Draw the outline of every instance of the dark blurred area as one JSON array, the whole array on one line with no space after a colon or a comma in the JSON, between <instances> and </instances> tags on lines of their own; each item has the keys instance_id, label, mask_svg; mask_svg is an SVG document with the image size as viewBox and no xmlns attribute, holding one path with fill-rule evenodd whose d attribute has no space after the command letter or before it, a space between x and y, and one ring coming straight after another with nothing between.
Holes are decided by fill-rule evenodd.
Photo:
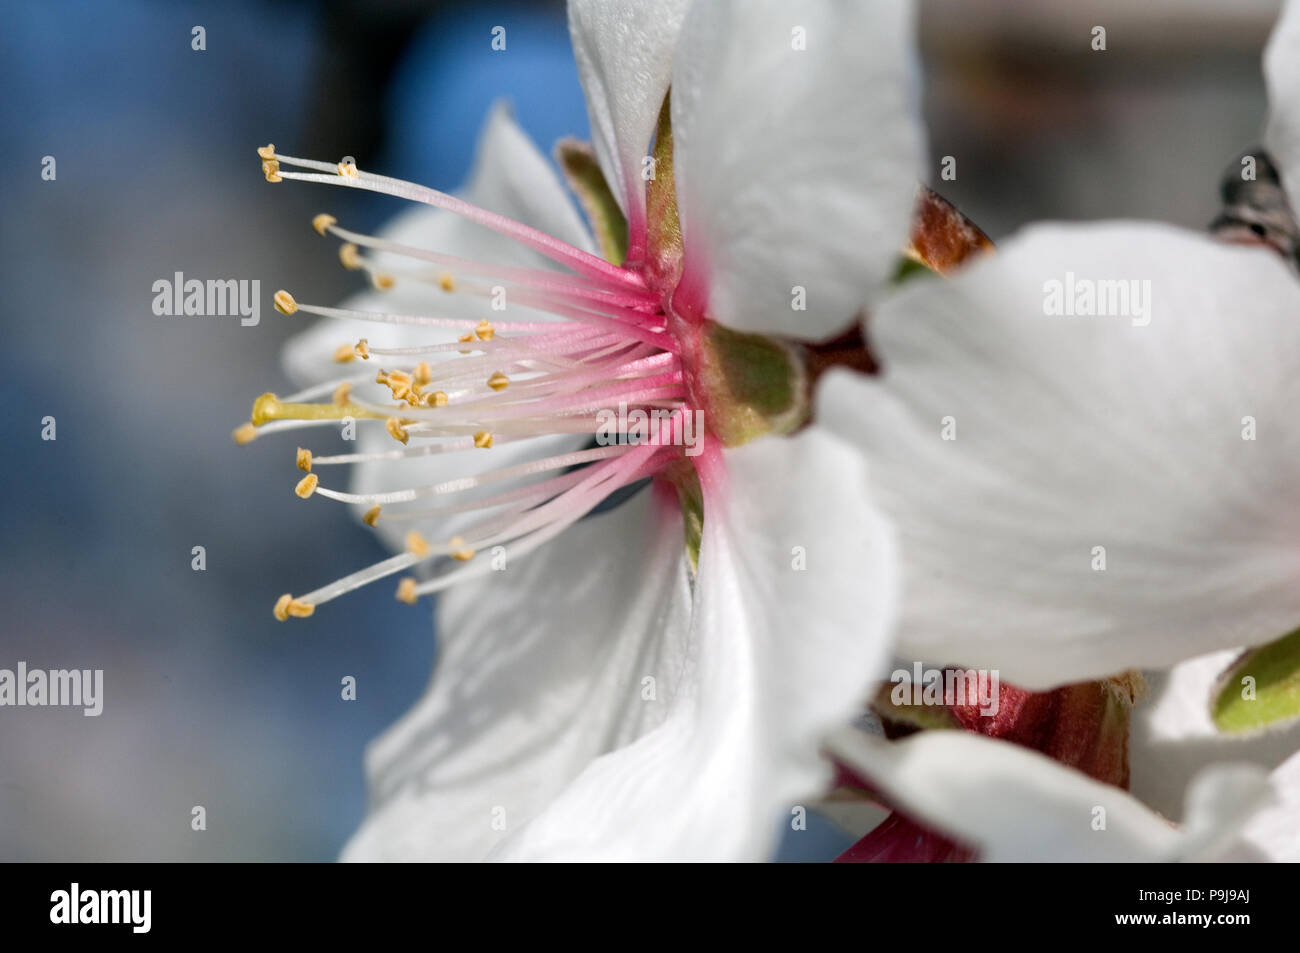
<instances>
[{"instance_id":1,"label":"dark blurred area","mask_svg":"<svg viewBox=\"0 0 1300 953\"><path fill-rule=\"evenodd\" d=\"M348 573L385 555L368 533L327 501L295 499L293 443L269 438L238 449L229 437L258 393L286 388L277 351L307 321L273 313L268 300L276 287L311 289L312 301L333 302L360 287L308 225L319 210L372 229L401 208L395 201L341 190L266 185L253 149L269 141L288 153L337 159L451 190L464 178L487 106L503 96L544 151L563 135L588 133L561 2L188 2L28 0L7 5L0 68L6 98L0 144L7 162L0 229L6 339L0 372L0 526L1 667L104 669L104 714L52 708L0 708L0 860L332 860L364 811L363 745L413 704L433 670L434 635L428 611L404 608L381 586L332 603L307 625L282 626L270 616L275 597ZM1228 161L1257 141L1265 106L1258 57L1277 6L1267 2L991 2L935 0L923 5L923 88L934 159L956 157L957 179L931 181L997 240L1032 219L1155 218L1200 228L1217 213L1217 182ZM264 298L260 324L243 328L237 317L156 317L151 284L180 270L188 277L260 279ZM815 844L787 846L789 858L834 852L835 835L822 832ZM1090 49L1090 29L1106 25L1107 51ZM491 50L491 29L506 26L507 50ZM357 678L357 700L341 699L342 677ZM206 831L191 830L192 808L206 808ZM206 570L192 569L192 547L206 547ZM44 417L56 418L57 440L41 439ZM55 180L41 178L44 156L57 160ZM193 27L204 27L205 50L192 49Z\"/></svg>"}]
</instances>

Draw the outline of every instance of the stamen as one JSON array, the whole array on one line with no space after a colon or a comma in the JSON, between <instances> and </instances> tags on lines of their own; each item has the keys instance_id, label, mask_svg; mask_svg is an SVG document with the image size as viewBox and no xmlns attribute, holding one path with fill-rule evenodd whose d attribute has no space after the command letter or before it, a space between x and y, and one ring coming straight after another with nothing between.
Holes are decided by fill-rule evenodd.
<instances>
[{"instance_id":1,"label":"stamen","mask_svg":"<svg viewBox=\"0 0 1300 953\"><path fill-rule=\"evenodd\" d=\"M644 280L639 275L610 264L601 258L535 229L442 192L415 184L370 173L361 173L353 163L339 163L336 168L337 175L280 172L281 176L298 180L356 187L418 202L447 210L514 239L552 259L590 277L612 285L644 289ZM282 165L329 170L325 164L287 156L276 156Z\"/></svg>"},{"instance_id":2,"label":"stamen","mask_svg":"<svg viewBox=\"0 0 1300 953\"><path fill-rule=\"evenodd\" d=\"M373 412L354 402L339 404L281 402L277 396L271 393L260 395L254 403L251 418L252 424L259 427L270 421L287 419L304 420L340 420L346 417L355 417L377 419L383 419L385 415Z\"/></svg>"},{"instance_id":3,"label":"stamen","mask_svg":"<svg viewBox=\"0 0 1300 953\"><path fill-rule=\"evenodd\" d=\"M314 611L314 605L299 599L294 599L291 594L286 593L280 597L275 606L273 612L276 619L280 621L285 621L291 616L298 618L305 618L311 616Z\"/></svg>"},{"instance_id":4,"label":"stamen","mask_svg":"<svg viewBox=\"0 0 1300 953\"><path fill-rule=\"evenodd\" d=\"M386 420L386 429L389 435L402 444L406 444L409 439L409 433L399 418L393 417Z\"/></svg>"},{"instance_id":5,"label":"stamen","mask_svg":"<svg viewBox=\"0 0 1300 953\"><path fill-rule=\"evenodd\" d=\"M393 450L318 456L299 447L296 464L305 473L294 492L366 507L361 518L371 528L377 523L480 514L461 534L434 545L414 531L406 536L406 551L297 598L286 594L276 605L276 618L311 614L316 606L376 580L437 558L435 571L463 563L422 583L408 575L398 582L396 597L404 603L490 570L492 562L475 555L500 545L514 557L534 550L590 512L612 493L657 473L682 451L671 445L687 396L678 341L645 278L536 230L437 191L358 170L353 163L329 163L279 156L270 145L258 150L268 176L349 186L401 197L449 211L513 239L570 269L572 273L478 262L349 231L327 212L311 219L315 232L340 238L339 257L345 268L362 270L381 291L410 280L425 284L433 301L438 289L496 303L499 284L508 285L511 306L541 311L554 320L494 322L480 316L461 318L365 311L301 304L283 289L273 296L277 311L445 331L433 343L371 349L366 338L332 353L338 364L381 355L394 362L374 373L318 383L284 400L268 392L255 401L250 421L235 431L236 442L245 443L268 431L334 425L345 417L383 425L401 446ZM350 493L321 486L314 469L324 465L386 461L481 449L545 435L598 433L602 411L619 402L636 409L670 412L667 423L653 416L650 437L639 444L590 447L430 484L374 493ZM434 264L380 271L377 256L397 255ZM507 481L513 485L498 493L470 492ZM424 508L403 505L428 497L443 504ZM312 402L329 394L330 403Z\"/></svg>"},{"instance_id":6,"label":"stamen","mask_svg":"<svg viewBox=\"0 0 1300 953\"><path fill-rule=\"evenodd\" d=\"M430 546L428 542L422 535L414 531L410 531L405 538L405 545L408 552L413 555L421 559L426 558L430 553Z\"/></svg>"},{"instance_id":7,"label":"stamen","mask_svg":"<svg viewBox=\"0 0 1300 953\"><path fill-rule=\"evenodd\" d=\"M396 599L401 602L411 605L416 605L418 598L416 591L416 580L412 577L405 577L399 581L398 588L396 592Z\"/></svg>"}]
</instances>

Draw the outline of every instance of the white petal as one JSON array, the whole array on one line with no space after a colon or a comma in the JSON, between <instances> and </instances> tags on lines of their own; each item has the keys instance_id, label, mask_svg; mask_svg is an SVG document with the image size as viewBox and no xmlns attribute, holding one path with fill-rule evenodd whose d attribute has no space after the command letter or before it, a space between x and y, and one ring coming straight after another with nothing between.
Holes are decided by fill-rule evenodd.
<instances>
[{"instance_id":1,"label":"white petal","mask_svg":"<svg viewBox=\"0 0 1300 953\"><path fill-rule=\"evenodd\" d=\"M1273 770L1300 748L1300 723L1246 737L1226 736L1216 729L1210 717L1211 695L1220 676L1241 653L1235 650L1225 650L1182 662L1166 672L1149 674L1150 694L1134 708L1130 747L1131 791L1148 806L1175 820L1181 811L1182 792L1197 773L1215 762L1248 762Z\"/></svg>"},{"instance_id":2,"label":"white petal","mask_svg":"<svg viewBox=\"0 0 1300 953\"><path fill-rule=\"evenodd\" d=\"M1225 851L1215 856L1215 860L1266 860L1290 863L1300 862L1300 752L1294 754L1271 774L1270 781L1277 796L1276 802L1265 807L1250 818L1237 838Z\"/></svg>"},{"instance_id":3,"label":"white petal","mask_svg":"<svg viewBox=\"0 0 1300 953\"><path fill-rule=\"evenodd\" d=\"M1247 815L1269 797L1265 772L1246 765L1221 765L1197 778L1187 794L1187 825L1178 830L1124 791L1096 781L1037 752L1016 745L957 730L926 731L895 743L850 730L836 734L832 747L836 755L869 779L906 814L978 850L981 860L993 862L1092 861L1160 861L1198 857L1213 852L1237 831Z\"/></svg>"},{"instance_id":4,"label":"white petal","mask_svg":"<svg viewBox=\"0 0 1300 953\"><path fill-rule=\"evenodd\" d=\"M818 793L830 777L817 746L825 732L858 712L888 654L887 634L894 594L892 539L888 528L864 499L865 471L853 451L831 436L811 429L796 438L761 440L726 454L726 483L705 482L705 518L688 666L665 723L630 746L599 759L548 810L498 853L509 859L759 860L768 858L789 803ZM796 569L800 547L806 556L806 569Z\"/></svg>"},{"instance_id":5,"label":"white petal","mask_svg":"<svg viewBox=\"0 0 1300 953\"><path fill-rule=\"evenodd\" d=\"M371 801L369 815L344 852L347 860L457 860L482 858L494 844L519 829L594 758L631 740L660 721L680 675L690 602L683 552L683 529L672 498L666 506L644 493L613 512L581 522L541 550L484 579L452 589L441 597L439 620L440 655L431 688L415 708L370 747L366 757ZM643 678L656 679L660 702L643 698Z\"/></svg>"},{"instance_id":6,"label":"white petal","mask_svg":"<svg viewBox=\"0 0 1300 953\"><path fill-rule=\"evenodd\" d=\"M645 184L642 167L671 78L673 52L689 0L569 0L568 9L570 32L579 74L586 97L595 153L610 187L623 208L633 229L645 227Z\"/></svg>"},{"instance_id":7,"label":"white petal","mask_svg":"<svg viewBox=\"0 0 1300 953\"><path fill-rule=\"evenodd\" d=\"M883 508L900 523L906 596L899 650L907 657L1000 670L1004 678L1028 688L1043 688L1136 668L1160 668L1211 650L1270 641L1294 628L1300 606L1300 431L1293 423L1300 397L1300 284L1271 250L1231 247L1169 227L1135 224L1035 227L951 281L927 280L885 303L868 330L885 368L879 379L829 374L818 397L818 420L856 441L869 456ZM1065 282L1069 273L1080 279L1149 281L1149 325L1139 316L1048 317L1045 313L1047 282ZM1257 422L1258 440L1243 440L1248 417Z\"/></svg>"},{"instance_id":8,"label":"white petal","mask_svg":"<svg viewBox=\"0 0 1300 953\"><path fill-rule=\"evenodd\" d=\"M1264 72L1269 98L1269 116L1265 136L1266 146L1278 164L1293 205L1300 203L1300 2L1287 0L1264 55Z\"/></svg>"},{"instance_id":9,"label":"white petal","mask_svg":"<svg viewBox=\"0 0 1300 953\"><path fill-rule=\"evenodd\" d=\"M679 291L694 308L706 301L712 317L736 329L821 339L843 329L889 275L907 238L915 185L923 163L922 132L909 105L908 64L913 41L912 5L902 0L810 1L796 5L774 0L718 0L694 4L688 13L674 63L672 99L676 184L686 252L686 273ZM806 310L793 309L796 287L806 291Z\"/></svg>"},{"instance_id":10,"label":"white petal","mask_svg":"<svg viewBox=\"0 0 1300 953\"><path fill-rule=\"evenodd\" d=\"M463 195L468 201L541 230L590 252L595 246L554 170L515 122L506 106L499 104L493 107L480 135L474 171ZM414 205L395 218L380 233L384 238L402 244L494 264L554 269L552 261L508 238L444 210ZM360 321L323 319L288 343L283 358L288 375L305 386L343 376L358 365L335 365L330 358L338 346L365 337L373 347L398 347L455 340L454 331ZM444 293L434 285L399 280L389 292L366 291L344 302L343 308L458 318L493 317L482 298ZM375 267L382 269L430 270L434 265L386 252L374 254ZM540 320L546 316L529 309L512 308L509 316L516 320ZM312 300L309 294L299 292L300 300ZM338 265L329 254L322 261Z\"/></svg>"}]
</instances>

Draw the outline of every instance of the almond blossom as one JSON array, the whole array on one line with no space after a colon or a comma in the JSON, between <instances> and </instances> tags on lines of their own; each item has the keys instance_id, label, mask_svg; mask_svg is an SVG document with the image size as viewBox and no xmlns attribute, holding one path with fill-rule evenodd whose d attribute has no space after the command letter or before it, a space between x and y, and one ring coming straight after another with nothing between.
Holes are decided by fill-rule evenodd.
<instances>
[{"instance_id":1,"label":"almond blossom","mask_svg":"<svg viewBox=\"0 0 1300 953\"><path fill-rule=\"evenodd\" d=\"M313 226L340 241L342 264L367 273L375 291L337 309L282 290L275 298L281 312L330 318L291 346L286 363L306 387L293 396L262 395L238 437L355 425L357 453L298 452L300 497L344 502L401 549L389 560L276 604L277 618L310 617L333 599L383 577L406 573L396 592L405 602L438 592L439 662L428 694L369 751L371 811L344 853L347 859L760 859L769 856L785 806L818 792L830 776L818 739L854 714L887 656L895 588L891 532L869 501L865 461L848 445L808 421L810 383L803 345L841 333L880 292L905 241L922 144L909 110L904 65L912 16L906 4L574 0L570 28L593 127L594 163L571 143L559 151L596 234L577 219L554 173L501 109L488 120L475 173L463 198L343 165L260 150L266 178L365 189L421 204L380 237L358 233L323 212ZM625 408L646 413L647 427L601 442L599 422ZM343 463L357 465L350 489L321 476Z\"/></svg>"}]
</instances>

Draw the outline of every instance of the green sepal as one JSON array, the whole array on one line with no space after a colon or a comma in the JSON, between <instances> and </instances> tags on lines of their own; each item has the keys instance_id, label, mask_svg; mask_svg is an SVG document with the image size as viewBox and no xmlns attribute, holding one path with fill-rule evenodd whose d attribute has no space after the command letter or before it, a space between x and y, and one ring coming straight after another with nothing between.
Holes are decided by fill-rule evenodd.
<instances>
[{"instance_id":1,"label":"green sepal","mask_svg":"<svg viewBox=\"0 0 1300 953\"><path fill-rule=\"evenodd\" d=\"M1216 687L1211 705L1212 720L1221 732L1232 734L1250 733L1283 723L1300 717L1300 629L1278 640L1245 653L1224 672Z\"/></svg>"},{"instance_id":2,"label":"green sepal","mask_svg":"<svg viewBox=\"0 0 1300 953\"><path fill-rule=\"evenodd\" d=\"M579 200L603 255L610 263L620 267L626 258L629 236L627 220L602 172L590 145L575 139L564 139L556 144L555 155L570 187Z\"/></svg>"},{"instance_id":3,"label":"green sepal","mask_svg":"<svg viewBox=\"0 0 1300 953\"><path fill-rule=\"evenodd\" d=\"M905 284L915 278L935 275L936 273L923 263L909 256L900 256L896 264L894 272L890 280L891 284L897 286Z\"/></svg>"},{"instance_id":4,"label":"green sepal","mask_svg":"<svg viewBox=\"0 0 1300 953\"><path fill-rule=\"evenodd\" d=\"M698 376L708 425L724 446L740 446L760 436L789 434L806 422L809 410L808 381L801 356L792 345L766 336L735 331L711 322L705 331L698 359Z\"/></svg>"}]
</instances>

